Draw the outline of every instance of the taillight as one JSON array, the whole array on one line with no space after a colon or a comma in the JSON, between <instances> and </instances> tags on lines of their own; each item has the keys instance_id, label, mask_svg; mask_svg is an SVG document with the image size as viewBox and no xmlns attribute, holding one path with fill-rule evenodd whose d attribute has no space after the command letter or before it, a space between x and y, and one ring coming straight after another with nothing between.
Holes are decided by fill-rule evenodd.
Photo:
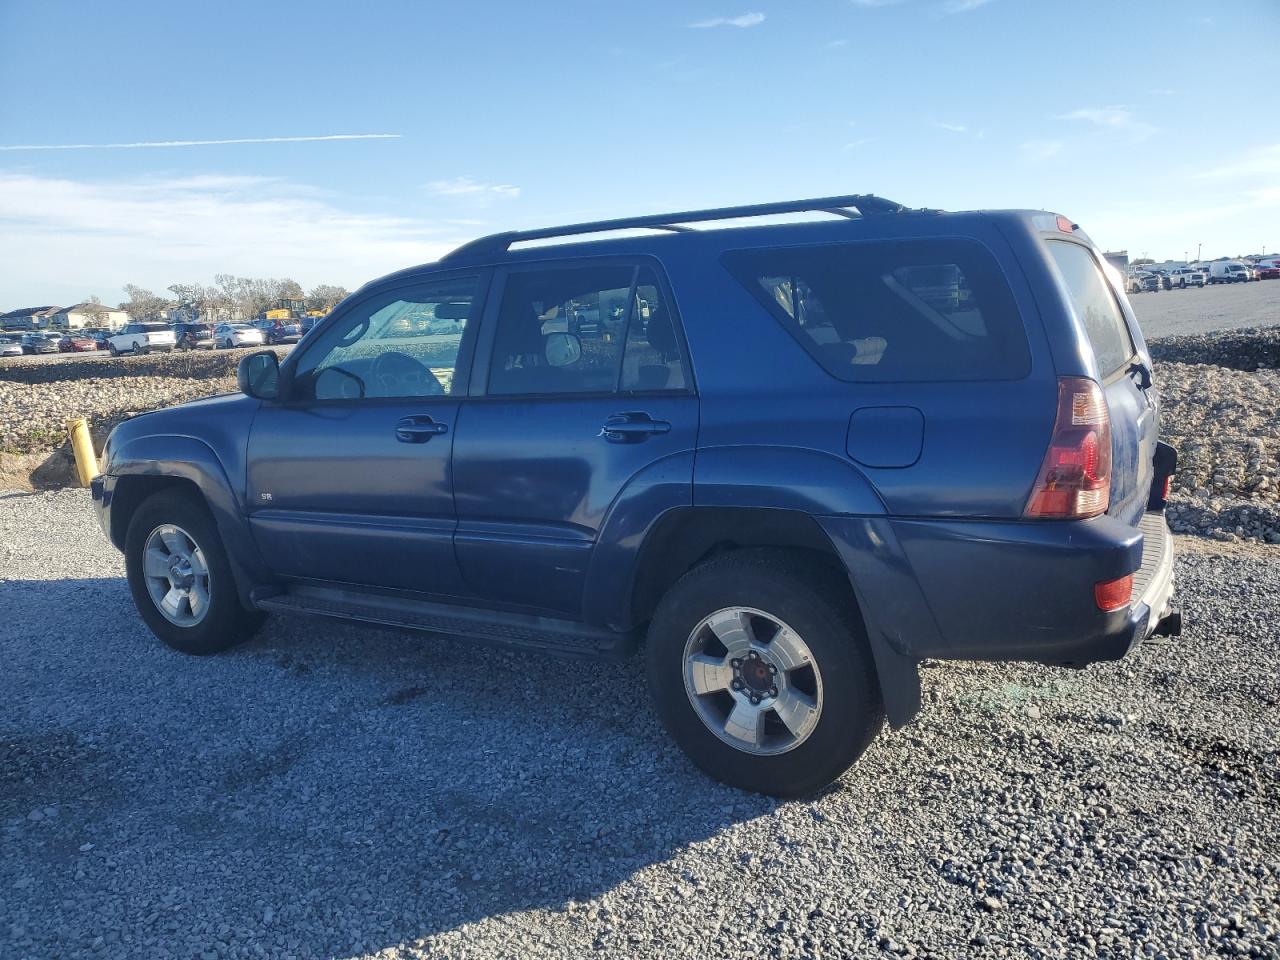
<instances>
[{"instance_id":1,"label":"taillight","mask_svg":"<svg viewBox=\"0 0 1280 960\"><path fill-rule=\"evenodd\" d=\"M1052 438L1024 513L1027 518L1061 519L1081 519L1104 513L1109 505L1111 469L1111 438L1108 409L1101 389L1096 382L1086 378L1064 377L1058 380L1058 402Z\"/></svg>"},{"instance_id":2,"label":"taillight","mask_svg":"<svg viewBox=\"0 0 1280 960\"><path fill-rule=\"evenodd\" d=\"M1112 611L1127 606L1130 601L1133 584L1133 575L1129 574L1123 577L1108 581L1095 583L1094 591L1096 604L1101 611Z\"/></svg>"}]
</instances>

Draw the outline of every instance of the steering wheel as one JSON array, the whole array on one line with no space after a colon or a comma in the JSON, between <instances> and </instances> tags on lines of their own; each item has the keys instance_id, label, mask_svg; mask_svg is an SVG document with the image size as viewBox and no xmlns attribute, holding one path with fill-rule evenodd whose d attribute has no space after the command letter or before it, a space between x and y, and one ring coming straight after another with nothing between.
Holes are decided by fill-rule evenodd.
<instances>
[{"instance_id":1,"label":"steering wheel","mask_svg":"<svg viewBox=\"0 0 1280 960\"><path fill-rule=\"evenodd\" d=\"M382 397L400 397L443 396L446 392L438 379L422 362L402 352L394 351L378 355L371 364L369 376L373 390L370 395Z\"/></svg>"}]
</instances>

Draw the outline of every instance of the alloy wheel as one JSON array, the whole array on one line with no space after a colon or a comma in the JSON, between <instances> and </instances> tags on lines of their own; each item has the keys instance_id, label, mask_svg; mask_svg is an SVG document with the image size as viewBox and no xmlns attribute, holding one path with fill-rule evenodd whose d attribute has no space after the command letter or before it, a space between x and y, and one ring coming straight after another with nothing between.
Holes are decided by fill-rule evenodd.
<instances>
[{"instance_id":1,"label":"alloy wheel","mask_svg":"<svg viewBox=\"0 0 1280 960\"><path fill-rule=\"evenodd\" d=\"M812 734L822 713L822 678L811 651L797 632L778 618L762 610L746 607L727 607L713 613L701 621L690 634L684 652L684 682L689 701L706 728L730 746L753 755L781 754L800 746Z\"/></svg>"},{"instance_id":2,"label":"alloy wheel","mask_svg":"<svg viewBox=\"0 0 1280 960\"><path fill-rule=\"evenodd\" d=\"M155 528L147 537L143 550L142 567L149 596L161 614L172 623L181 627L194 627L204 619L210 605L210 586L208 566L201 548L185 530L173 524L164 524Z\"/></svg>"}]
</instances>

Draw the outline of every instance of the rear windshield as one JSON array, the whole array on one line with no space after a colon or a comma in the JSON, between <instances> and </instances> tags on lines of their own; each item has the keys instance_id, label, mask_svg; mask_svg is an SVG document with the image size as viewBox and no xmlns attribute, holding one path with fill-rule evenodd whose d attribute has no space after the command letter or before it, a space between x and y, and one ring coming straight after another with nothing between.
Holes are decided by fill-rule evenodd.
<instances>
[{"instance_id":1,"label":"rear windshield","mask_svg":"<svg viewBox=\"0 0 1280 960\"><path fill-rule=\"evenodd\" d=\"M1022 322L1008 284L990 253L977 242L957 239L886 241L735 251L724 255L725 266L830 374L845 380L883 382L1020 379L1030 371L1030 356Z\"/></svg>"},{"instance_id":2,"label":"rear windshield","mask_svg":"<svg viewBox=\"0 0 1280 960\"><path fill-rule=\"evenodd\" d=\"M1048 241L1048 246L1065 283L1074 309L1084 326L1095 355L1101 376L1105 379L1121 367L1136 351L1124 317L1091 252L1085 246L1065 241Z\"/></svg>"}]
</instances>

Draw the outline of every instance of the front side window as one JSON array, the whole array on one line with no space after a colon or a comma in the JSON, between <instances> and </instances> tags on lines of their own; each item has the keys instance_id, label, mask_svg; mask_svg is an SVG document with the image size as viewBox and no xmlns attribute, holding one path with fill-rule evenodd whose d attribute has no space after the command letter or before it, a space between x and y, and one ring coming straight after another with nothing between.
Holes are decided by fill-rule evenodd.
<instances>
[{"instance_id":1,"label":"front side window","mask_svg":"<svg viewBox=\"0 0 1280 960\"><path fill-rule=\"evenodd\" d=\"M724 262L733 275L780 321L827 371L838 378L855 382L1007 380L1024 377L1030 368L1029 350L1020 314L1007 283L990 253L978 244L967 240L882 241L737 251L725 255Z\"/></svg>"},{"instance_id":2,"label":"front side window","mask_svg":"<svg viewBox=\"0 0 1280 960\"><path fill-rule=\"evenodd\" d=\"M1062 241L1048 241L1048 247L1066 285L1072 305L1084 327L1094 352L1101 376L1105 378L1121 367L1136 351L1124 317L1091 252L1083 245ZM1158 284L1160 279L1153 275L1147 282Z\"/></svg>"},{"instance_id":3,"label":"front side window","mask_svg":"<svg viewBox=\"0 0 1280 960\"><path fill-rule=\"evenodd\" d=\"M316 334L295 370L291 397L300 400L325 400L451 396L459 351L466 325L472 321L479 288L478 276L436 281L375 296L355 305L331 326Z\"/></svg>"},{"instance_id":4,"label":"front side window","mask_svg":"<svg viewBox=\"0 0 1280 960\"><path fill-rule=\"evenodd\" d=\"M686 386L672 314L651 268L620 265L560 268L514 272L507 279L499 313L489 373L488 393L498 395L544 395L681 390Z\"/></svg>"}]
</instances>

